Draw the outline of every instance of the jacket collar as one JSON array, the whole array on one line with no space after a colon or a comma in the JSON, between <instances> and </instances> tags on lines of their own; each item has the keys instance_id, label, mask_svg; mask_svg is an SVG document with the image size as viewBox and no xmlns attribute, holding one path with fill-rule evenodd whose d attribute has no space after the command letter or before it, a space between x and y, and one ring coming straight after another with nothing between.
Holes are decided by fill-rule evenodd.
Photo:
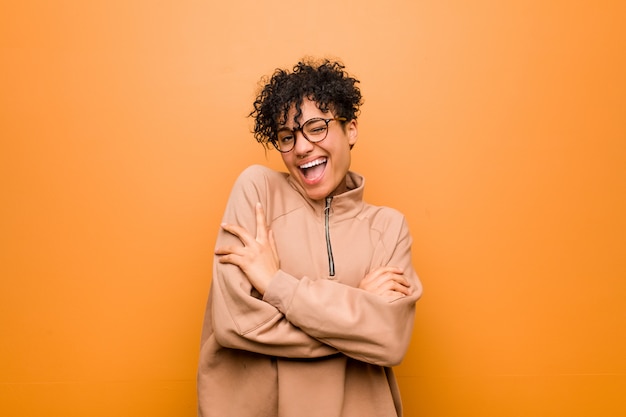
<instances>
[{"instance_id":1,"label":"jacket collar","mask_svg":"<svg viewBox=\"0 0 626 417\"><path fill-rule=\"evenodd\" d=\"M359 174L349 171L346 176L346 183L348 191L332 197L331 208L331 218L333 222L353 218L361 212L364 204L363 199L365 179ZM299 183L290 176L288 176L288 182L300 195L309 207L313 210L320 216L324 215L325 204L325 200L311 200Z\"/></svg>"}]
</instances>

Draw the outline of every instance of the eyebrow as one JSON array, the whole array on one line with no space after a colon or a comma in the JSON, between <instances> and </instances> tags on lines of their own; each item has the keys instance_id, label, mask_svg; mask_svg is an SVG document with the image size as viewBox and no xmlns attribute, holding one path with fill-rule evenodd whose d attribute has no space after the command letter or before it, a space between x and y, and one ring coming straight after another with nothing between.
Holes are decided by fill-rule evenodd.
<instances>
[{"instance_id":1,"label":"eyebrow","mask_svg":"<svg viewBox=\"0 0 626 417\"><path fill-rule=\"evenodd\" d=\"M297 128L301 128L303 125L312 120L324 120L328 119L325 117L318 116L308 119L302 123L299 123L299 127ZM294 129L292 128L287 127L286 125L283 125L278 127L277 131L285 130L294 131Z\"/></svg>"}]
</instances>

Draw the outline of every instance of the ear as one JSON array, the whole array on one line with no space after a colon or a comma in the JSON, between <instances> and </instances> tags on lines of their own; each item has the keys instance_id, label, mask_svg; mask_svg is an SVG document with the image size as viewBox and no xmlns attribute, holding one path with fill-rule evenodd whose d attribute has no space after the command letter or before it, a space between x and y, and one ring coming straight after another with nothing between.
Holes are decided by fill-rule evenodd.
<instances>
[{"instance_id":1,"label":"ear","mask_svg":"<svg viewBox=\"0 0 626 417\"><path fill-rule=\"evenodd\" d=\"M352 119L345 125L346 133L348 136L348 142L350 146L351 149L357 141L358 137L358 123L356 119Z\"/></svg>"}]
</instances>

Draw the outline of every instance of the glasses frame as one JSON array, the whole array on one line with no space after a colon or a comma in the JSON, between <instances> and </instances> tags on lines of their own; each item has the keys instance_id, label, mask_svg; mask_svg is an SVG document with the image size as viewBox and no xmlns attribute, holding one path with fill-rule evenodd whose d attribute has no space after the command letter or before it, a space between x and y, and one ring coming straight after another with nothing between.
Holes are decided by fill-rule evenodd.
<instances>
[{"instance_id":1,"label":"glasses frame","mask_svg":"<svg viewBox=\"0 0 626 417\"><path fill-rule=\"evenodd\" d=\"M297 138L296 132L300 131L305 139L311 143L318 143L324 140L328 135L328 126L331 121L339 121L343 122L347 121L347 118L343 117L328 118L314 117L304 122L300 127L293 129L283 128L278 131L290 131L293 135L294 138L292 147L287 151L281 150L277 142L277 138L270 140L275 149L282 153L286 153L290 152L294 149L296 144ZM324 136L320 139L315 140L311 140L306 134L303 129L309 123L315 121L324 121L326 125L326 132Z\"/></svg>"}]
</instances>

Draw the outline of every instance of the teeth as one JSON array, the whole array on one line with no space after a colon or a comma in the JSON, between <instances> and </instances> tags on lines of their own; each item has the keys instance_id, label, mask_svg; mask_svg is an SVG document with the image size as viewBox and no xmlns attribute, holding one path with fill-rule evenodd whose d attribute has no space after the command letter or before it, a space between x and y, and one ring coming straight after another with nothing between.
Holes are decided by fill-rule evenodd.
<instances>
[{"instance_id":1,"label":"teeth","mask_svg":"<svg viewBox=\"0 0 626 417\"><path fill-rule=\"evenodd\" d=\"M326 162L326 158L320 158L315 160L299 166L299 168L303 169L312 168L310 167L316 166L322 164Z\"/></svg>"}]
</instances>

